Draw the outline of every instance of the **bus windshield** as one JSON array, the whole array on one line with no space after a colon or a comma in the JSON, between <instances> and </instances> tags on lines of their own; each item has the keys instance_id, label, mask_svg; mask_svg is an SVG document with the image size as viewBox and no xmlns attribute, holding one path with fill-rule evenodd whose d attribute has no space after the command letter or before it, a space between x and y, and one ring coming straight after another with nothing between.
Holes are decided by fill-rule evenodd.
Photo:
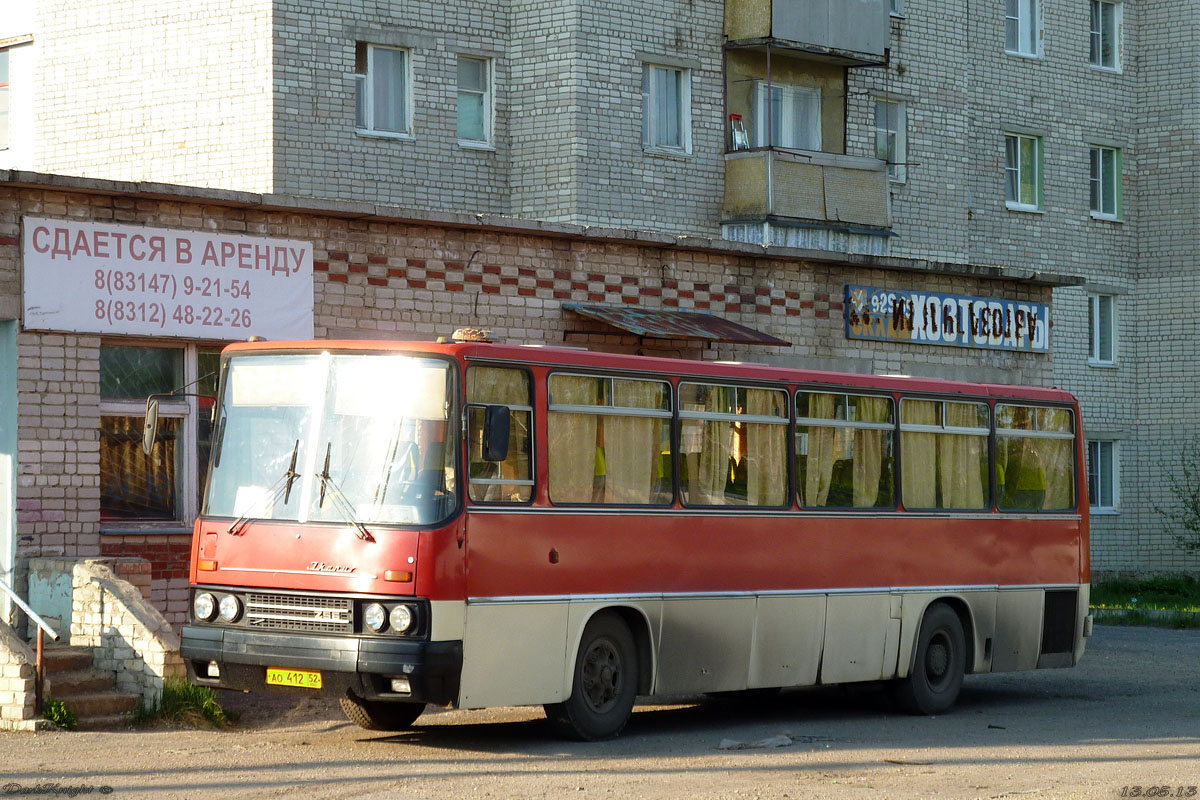
<instances>
[{"instance_id":1,"label":"bus windshield","mask_svg":"<svg viewBox=\"0 0 1200 800\"><path fill-rule=\"evenodd\" d=\"M314 353L235 356L228 360L203 514L235 518L357 524L429 524L446 518L457 506L454 372L449 361L412 355Z\"/></svg>"}]
</instances>

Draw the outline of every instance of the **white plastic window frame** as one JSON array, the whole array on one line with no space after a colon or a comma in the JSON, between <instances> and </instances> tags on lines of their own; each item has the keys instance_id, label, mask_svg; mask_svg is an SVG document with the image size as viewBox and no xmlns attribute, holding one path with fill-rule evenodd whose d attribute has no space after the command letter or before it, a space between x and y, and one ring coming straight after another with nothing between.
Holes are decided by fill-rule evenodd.
<instances>
[{"instance_id":1,"label":"white plastic window frame","mask_svg":"<svg viewBox=\"0 0 1200 800\"><path fill-rule=\"evenodd\" d=\"M456 60L456 97L463 94L482 95L483 101L483 139L467 139L458 137L457 124L457 107L456 110L456 130L457 144L461 147L472 149L494 149L494 93L493 89L494 59L463 53L459 53ZM457 64L464 60L482 63L484 72L484 87L482 91L474 89L465 89L457 84Z\"/></svg>"},{"instance_id":2,"label":"white plastic window frame","mask_svg":"<svg viewBox=\"0 0 1200 800\"><path fill-rule=\"evenodd\" d=\"M366 67L364 72L354 73L356 92L355 132L360 135L372 137L402 139L415 139L413 125L413 66L412 51L407 48L386 46L369 43L358 43L366 48ZM404 71L402 88L404 93L402 113L404 124L404 131L394 131L376 128L374 117L374 80L380 73L375 67L375 53L381 50L394 51L402 54ZM359 119L357 104L360 97L363 108L361 124Z\"/></svg>"},{"instance_id":3,"label":"white plastic window frame","mask_svg":"<svg viewBox=\"0 0 1200 800\"><path fill-rule=\"evenodd\" d=\"M692 154L691 75L692 69L651 62L645 62L642 66L643 98L643 148L647 153L683 156ZM658 99L653 78L655 69L679 74L680 88L676 111L680 132L680 141L678 145L658 143L662 121L657 113Z\"/></svg>"},{"instance_id":4,"label":"white plastic window frame","mask_svg":"<svg viewBox=\"0 0 1200 800\"><path fill-rule=\"evenodd\" d=\"M1090 214L1091 218L1113 221L1121 221L1121 148L1098 145L1089 145L1089 198ZM1106 203L1111 204L1112 212L1103 211Z\"/></svg>"},{"instance_id":5,"label":"white plastic window frame","mask_svg":"<svg viewBox=\"0 0 1200 800\"><path fill-rule=\"evenodd\" d=\"M1111 439L1088 439L1086 449L1089 498L1089 507L1092 514L1115 514L1119 512L1120 502L1120 486L1119 477L1120 451L1119 442ZM1098 490L1095 494L1101 494L1099 490L1103 485L1104 472L1108 472L1111 488L1111 497L1098 499L1091 491L1094 465L1096 470L1094 474L1096 485ZM1103 458L1104 445L1108 445L1109 455L1107 461ZM1094 457L1099 457L1099 465L1095 464ZM1095 444L1095 455L1092 451Z\"/></svg>"},{"instance_id":6,"label":"white plastic window frame","mask_svg":"<svg viewBox=\"0 0 1200 800\"><path fill-rule=\"evenodd\" d=\"M799 98L804 98L815 104L816 114L809 122L809 129L806 133L810 147L784 145L781 141L768 140L769 132L767 106L769 94L767 81L755 81L754 102L754 132L753 147L770 147L811 151L820 151L822 147L822 97L820 88L816 87L774 83L769 85L769 91L779 91L781 101L780 138L784 139L786 133L791 132L793 139L799 135L793 128L794 115L792 111Z\"/></svg>"},{"instance_id":7,"label":"white plastic window frame","mask_svg":"<svg viewBox=\"0 0 1200 800\"><path fill-rule=\"evenodd\" d=\"M1043 177L1041 173L1043 161L1043 140L1040 136L1016 133L1005 133L1005 206L1010 210L1029 212L1042 212L1043 196ZM1020 197L1020 188L1022 183L1021 150L1027 141L1033 148L1033 169L1034 203L1024 202ZM1009 175L1016 173L1016 198L1009 198ZM1016 163L1010 163L1009 140L1016 140L1017 146Z\"/></svg>"},{"instance_id":8,"label":"white plastic window frame","mask_svg":"<svg viewBox=\"0 0 1200 800\"><path fill-rule=\"evenodd\" d=\"M1026 58L1043 58L1043 36L1042 5L1041 0L1006 0L1005 29L1005 53ZM1010 37L1009 32L1014 27L1016 32L1015 46L1010 46ZM1023 40L1028 35L1029 41Z\"/></svg>"},{"instance_id":9,"label":"white plastic window frame","mask_svg":"<svg viewBox=\"0 0 1200 800\"><path fill-rule=\"evenodd\" d=\"M1090 293L1088 297L1088 314L1089 338L1088 365L1098 367L1116 367L1118 350L1117 295L1105 293ZM1110 352L1107 359L1103 357L1101 345L1101 335L1107 326L1109 334Z\"/></svg>"},{"instance_id":10,"label":"white plastic window frame","mask_svg":"<svg viewBox=\"0 0 1200 800\"><path fill-rule=\"evenodd\" d=\"M1090 0L1089 17L1089 63L1093 68L1104 71L1118 73L1122 73L1123 21L1123 2L1111 0ZM1113 63L1108 64L1103 63L1104 42L1105 34L1103 20L1103 6L1112 8L1112 43Z\"/></svg>"},{"instance_id":11,"label":"white plastic window frame","mask_svg":"<svg viewBox=\"0 0 1200 800\"><path fill-rule=\"evenodd\" d=\"M902 101L881 97L875 97L876 156L883 152L886 163L889 182L903 184L907 179L907 138L906 134L907 120L906 104ZM884 126L880 126L881 106L885 108Z\"/></svg>"}]
</instances>

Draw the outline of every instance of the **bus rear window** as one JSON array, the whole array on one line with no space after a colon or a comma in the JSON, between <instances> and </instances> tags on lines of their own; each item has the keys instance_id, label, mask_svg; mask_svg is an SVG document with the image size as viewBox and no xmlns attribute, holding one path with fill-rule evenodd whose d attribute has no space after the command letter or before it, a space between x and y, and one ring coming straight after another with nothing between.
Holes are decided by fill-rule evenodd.
<instances>
[{"instance_id":1,"label":"bus rear window","mask_svg":"<svg viewBox=\"0 0 1200 800\"><path fill-rule=\"evenodd\" d=\"M1073 416L1071 410L1059 408L996 404L997 455L996 468L998 495L997 504L1000 510L1065 510L1074 508L1076 503L1074 456L1075 450Z\"/></svg>"}]
</instances>

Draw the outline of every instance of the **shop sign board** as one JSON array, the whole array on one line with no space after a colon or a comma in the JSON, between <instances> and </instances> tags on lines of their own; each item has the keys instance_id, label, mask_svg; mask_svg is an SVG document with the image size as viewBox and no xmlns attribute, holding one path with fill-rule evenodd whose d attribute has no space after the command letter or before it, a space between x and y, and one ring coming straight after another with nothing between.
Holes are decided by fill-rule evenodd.
<instances>
[{"instance_id":1,"label":"shop sign board","mask_svg":"<svg viewBox=\"0 0 1200 800\"><path fill-rule=\"evenodd\" d=\"M240 340L256 335L271 339L308 339L314 336L313 245L307 242L244 235L190 231L110 223L24 217L23 222L24 328L106 334L182 337L193 339Z\"/></svg>"},{"instance_id":2,"label":"shop sign board","mask_svg":"<svg viewBox=\"0 0 1200 800\"><path fill-rule=\"evenodd\" d=\"M845 289L845 326L847 338L1042 353L1049 353L1050 308L1047 304L912 290L848 285Z\"/></svg>"}]
</instances>

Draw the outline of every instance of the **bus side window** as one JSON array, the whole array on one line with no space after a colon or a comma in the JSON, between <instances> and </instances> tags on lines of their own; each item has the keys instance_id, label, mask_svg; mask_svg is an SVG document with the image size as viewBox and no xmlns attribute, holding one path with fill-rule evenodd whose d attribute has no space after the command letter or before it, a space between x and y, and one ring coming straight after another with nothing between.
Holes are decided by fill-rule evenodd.
<instances>
[{"instance_id":1,"label":"bus side window","mask_svg":"<svg viewBox=\"0 0 1200 800\"><path fill-rule=\"evenodd\" d=\"M532 498L534 482L532 468L532 394L529 375L523 370L492 367L470 367L467 371L468 478L470 499L477 502L528 503ZM483 441L486 407L490 405L508 406L510 413L509 446L506 460L498 462L484 460Z\"/></svg>"}]
</instances>

